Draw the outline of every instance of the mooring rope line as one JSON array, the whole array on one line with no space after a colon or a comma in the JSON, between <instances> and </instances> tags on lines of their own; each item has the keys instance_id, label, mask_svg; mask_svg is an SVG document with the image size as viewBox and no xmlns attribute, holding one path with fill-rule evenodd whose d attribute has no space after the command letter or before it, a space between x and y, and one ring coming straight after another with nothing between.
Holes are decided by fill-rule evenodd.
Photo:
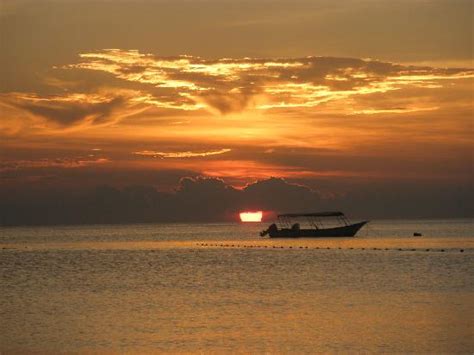
<instances>
[{"instance_id":1,"label":"mooring rope line","mask_svg":"<svg viewBox=\"0 0 474 355\"><path fill-rule=\"evenodd\" d=\"M380 248L374 247L370 248L366 247L319 247L297 246L268 245L266 245L231 244L213 243L196 243L196 245L201 246L212 247L235 248L267 249L297 249L320 250L347 250L382 251L410 251L414 252L418 251L431 252L452 252L457 251L462 252L466 251L464 249L450 248L451 249L439 248Z\"/></svg>"}]
</instances>

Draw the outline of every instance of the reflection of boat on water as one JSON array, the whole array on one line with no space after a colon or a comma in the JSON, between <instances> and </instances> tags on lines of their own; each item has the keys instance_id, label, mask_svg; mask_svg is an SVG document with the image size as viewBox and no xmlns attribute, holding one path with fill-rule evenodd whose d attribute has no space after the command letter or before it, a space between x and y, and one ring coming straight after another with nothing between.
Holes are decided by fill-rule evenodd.
<instances>
[{"instance_id":1,"label":"reflection of boat on water","mask_svg":"<svg viewBox=\"0 0 474 355\"><path fill-rule=\"evenodd\" d=\"M368 221L351 224L342 212L320 212L316 213L294 213L278 215L278 219L277 224L270 225L268 229L261 232L260 234L262 237L268 235L272 238L287 238L310 237L353 237ZM296 222L305 219L311 228L301 228L299 222ZM331 225L323 224L323 218L331 219Z\"/></svg>"}]
</instances>

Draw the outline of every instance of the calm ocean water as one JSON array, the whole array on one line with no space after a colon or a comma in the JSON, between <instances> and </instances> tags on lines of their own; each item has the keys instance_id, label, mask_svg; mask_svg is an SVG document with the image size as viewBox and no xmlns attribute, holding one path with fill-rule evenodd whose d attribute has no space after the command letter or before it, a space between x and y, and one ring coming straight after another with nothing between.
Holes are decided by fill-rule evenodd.
<instances>
[{"instance_id":1,"label":"calm ocean water","mask_svg":"<svg viewBox=\"0 0 474 355\"><path fill-rule=\"evenodd\" d=\"M33 351L46 352L243 352L247 353L332 352L474 352L474 313L472 303L474 292L474 229L472 220L375 221L356 238L326 239L271 240L257 237L266 224L169 224L0 228L0 351L27 352ZM413 232L422 232L423 238L412 238Z\"/></svg>"}]
</instances>

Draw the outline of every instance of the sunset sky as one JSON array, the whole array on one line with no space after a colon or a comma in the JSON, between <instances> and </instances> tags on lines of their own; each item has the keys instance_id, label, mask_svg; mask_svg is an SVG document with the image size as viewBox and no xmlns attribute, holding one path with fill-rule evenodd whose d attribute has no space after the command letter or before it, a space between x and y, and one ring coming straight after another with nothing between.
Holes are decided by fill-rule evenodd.
<instances>
[{"instance_id":1,"label":"sunset sky","mask_svg":"<svg viewBox=\"0 0 474 355\"><path fill-rule=\"evenodd\" d=\"M412 201L421 208L437 205L436 215L469 215L472 211L473 147L472 133L474 65L472 59L472 0L323 1L139 0L66 0L44 1L0 0L0 193L10 194L22 191L79 191L105 185L121 188L132 185L150 185L160 191L173 191L182 188L183 178L190 177L199 182L206 177L237 190L273 177L286 184L306 186L328 201L336 197L341 210L349 202L340 196L357 196L371 206L363 213L381 209L384 198L390 206L385 216L402 215ZM415 217L421 212L408 207Z\"/></svg>"}]
</instances>

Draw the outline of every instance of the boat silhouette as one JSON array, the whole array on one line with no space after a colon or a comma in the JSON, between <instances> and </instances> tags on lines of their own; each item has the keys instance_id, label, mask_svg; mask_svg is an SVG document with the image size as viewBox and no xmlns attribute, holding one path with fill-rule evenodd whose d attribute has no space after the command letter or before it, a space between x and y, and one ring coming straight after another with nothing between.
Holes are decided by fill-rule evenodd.
<instances>
[{"instance_id":1,"label":"boat silhouette","mask_svg":"<svg viewBox=\"0 0 474 355\"><path fill-rule=\"evenodd\" d=\"M342 212L337 211L335 212L296 213L279 214L277 223L274 223L265 230L259 233L262 237L269 235L270 238L296 238L305 237L309 238L320 237L354 237L356 234L368 221L364 221L352 224ZM325 227L323 222L323 218L331 218L339 225ZM300 223L295 222L304 219L310 226L310 228L301 228Z\"/></svg>"}]
</instances>

